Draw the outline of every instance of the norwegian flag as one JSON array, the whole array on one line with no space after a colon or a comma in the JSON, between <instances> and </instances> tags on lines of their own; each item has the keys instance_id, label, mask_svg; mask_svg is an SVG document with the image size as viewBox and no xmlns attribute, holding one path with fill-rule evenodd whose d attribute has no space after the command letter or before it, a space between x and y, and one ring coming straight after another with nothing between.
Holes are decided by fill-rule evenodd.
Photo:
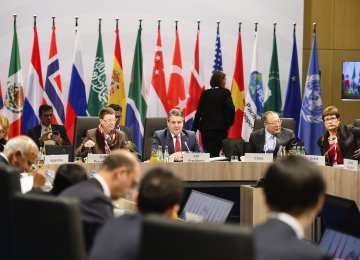
<instances>
[{"instance_id":1,"label":"norwegian flag","mask_svg":"<svg viewBox=\"0 0 360 260\"><path fill-rule=\"evenodd\" d=\"M44 97L46 104L51 105L53 108L54 117L53 118L53 124L64 124L65 120L65 116L64 109L62 88L59 62L57 50L56 39L56 35L55 18L53 18L52 34L49 54L49 58L46 78L45 87Z\"/></svg>"},{"instance_id":2,"label":"norwegian flag","mask_svg":"<svg viewBox=\"0 0 360 260\"><path fill-rule=\"evenodd\" d=\"M194 57L194 62L193 67L191 72L189 88L189 97L188 95L186 110L184 111L185 121L185 129L191 129L193 121L197 108L201 94L201 93L205 88L205 84L202 71L200 67L200 55L199 44L200 26L198 21L198 28L197 32L195 48Z\"/></svg>"},{"instance_id":3,"label":"norwegian flag","mask_svg":"<svg viewBox=\"0 0 360 260\"><path fill-rule=\"evenodd\" d=\"M160 26L160 20L159 20L157 41L155 53L153 70L151 83L149 100L147 112L147 117L165 117L167 112L166 106L167 104L166 89L166 85L164 69L163 56L161 39Z\"/></svg>"},{"instance_id":4,"label":"norwegian flag","mask_svg":"<svg viewBox=\"0 0 360 260\"><path fill-rule=\"evenodd\" d=\"M218 20L217 25L217 32L215 48L215 53L213 69L212 73L214 73L216 71L223 71L222 64L222 57L221 46L220 35L220 31L219 27L220 23Z\"/></svg>"},{"instance_id":5,"label":"norwegian flag","mask_svg":"<svg viewBox=\"0 0 360 260\"><path fill-rule=\"evenodd\" d=\"M183 74L182 67L182 60L181 55L179 35L178 36L177 20L176 23L176 34L175 45L172 64L170 77L168 90L167 101L167 107L168 111L174 108L178 108L182 111L185 107L186 103Z\"/></svg>"}]
</instances>

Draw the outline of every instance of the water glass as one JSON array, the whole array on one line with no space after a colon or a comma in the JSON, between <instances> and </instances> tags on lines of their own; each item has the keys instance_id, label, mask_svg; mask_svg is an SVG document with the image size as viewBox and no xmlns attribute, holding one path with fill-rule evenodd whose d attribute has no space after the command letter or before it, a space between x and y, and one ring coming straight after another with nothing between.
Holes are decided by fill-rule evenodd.
<instances>
[{"instance_id":1,"label":"water glass","mask_svg":"<svg viewBox=\"0 0 360 260\"><path fill-rule=\"evenodd\" d=\"M81 163L83 161L82 158L83 157L75 157L74 159L74 163Z\"/></svg>"},{"instance_id":2,"label":"water glass","mask_svg":"<svg viewBox=\"0 0 360 260\"><path fill-rule=\"evenodd\" d=\"M231 158L231 162L238 162L238 156L236 155L232 155Z\"/></svg>"}]
</instances>

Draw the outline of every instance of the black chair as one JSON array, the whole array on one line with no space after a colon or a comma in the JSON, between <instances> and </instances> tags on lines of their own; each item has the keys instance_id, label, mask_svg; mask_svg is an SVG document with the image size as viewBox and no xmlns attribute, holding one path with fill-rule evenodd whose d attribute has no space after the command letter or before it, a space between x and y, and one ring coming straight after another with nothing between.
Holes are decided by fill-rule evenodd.
<instances>
[{"instance_id":1,"label":"black chair","mask_svg":"<svg viewBox=\"0 0 360 260\"><path fill-rule=\"evenodd\" d=\"M90 129L97 128L100 122L98 117L78 116L77 115L75 122L74 134L74 138L73 142L74 150L75 151L81 144L86 135L86 131Z\"/></svg>"},{"instance_id":2,"label":"black chair","mask_svg":"<svg viewBox=\"0 0 360 260\"><path fill-rule=\"evenodd\" d=\"M20 171L16 168L0 163L0 206L1 210L0 219L0 259L15 259L14 254L15 250L14 250L12 241L13 233L13 226L10 224L13 217L12 210L12 202L11 198L15 193L20 191Z\"/></svg>"},{"instance_id":3,"label":"black chair","mask_svg":"<svg viewBox=\"0 0 360 260\"><path fill-rule=\"evenodd\" d=\"M145 118L144 131L144 136L143 151L142 155L143 161L145 161L149 159L151 154L151 151L152 139L154 131L166 128L167 126L167 118L165 117L155 117L153 118Z\"/></svg>"},{"instance_id":4,"label":"black chair","mask_svg":"<svg viewBox=\"0 0 360 260\"><path fill-rule=\"evenodd\" d=\"M355 119L354 122L354 126L356 127L360 127L360 119ZM357 140L357 148L360 148L360 137L358 137Z\"/></svg>"},{"instance_id":5,"label":"black chair","mask_svg":"<svg viewBox=\"0 0 360 260\"><path fill-rule=\"evenodd\" d=\"M142 238L140 251L142 260L184 260L195 260L204 259L208 260L229 259L245 259L250 260L254 258L253 239L250 229L233 225L215 225L199 223L187 223L163 218L162 216L148 216L144 219L142 231Z\"/></svg>"},{"instance_id":6,"label":"black chair","mask_svg":"<svg viewBox=\"0 0 360 260\"><path fill-rule=\"evenodd\" d=\"M295 120L292 118L281 118L282 122L282 124L281 126L285 128L290 129L294 131L295 136L297 135L296 130L295 128L296 124ZM256 118L254 124L254 131L260 129L264 127L264 121L263 123L262 119Z\"/></svg>"},{"instance_id":7,"label":"black chair","mask_svg":"<svg viewBox=\"0 0 360 260\"><path fill-rule=\"evenodd\" d=\"M234 155L239 157L244 155L245 153L245 144L244 140L237 138L228 138L222 140L223 150L224 153L227 158L230 158Z\"/></svg>"},{"instance_id":8,"label":"black chair","mask_svg":"<svg viewBox=\"0 0 360 260\"><path fill-rule=\"evenodd\" d=\"M85 259L85 250L83 234L78 201L74 199L68 199L49 196L36 194L16 194L13 198L13 205L12 220L14 232L14 244L16 251L16 259L20 260L24 259L31 260L46 260L50 259L55 260L81 260Z\"/></svg>"}]
</instances>

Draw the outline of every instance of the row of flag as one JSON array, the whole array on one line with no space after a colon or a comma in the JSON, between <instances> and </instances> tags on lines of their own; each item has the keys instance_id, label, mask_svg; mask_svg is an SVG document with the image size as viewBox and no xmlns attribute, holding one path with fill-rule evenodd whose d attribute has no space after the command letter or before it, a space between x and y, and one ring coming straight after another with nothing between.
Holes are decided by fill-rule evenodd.
<instances>
[{"instance_id":1,"label":"row of flag","mask_svg":"<svg viewBox=\"0 0 360 260\"><path fill-rule=\"evenodd\" d=\"M98 42L88 101L86 99L79 29L76 19L75 36L75 44L68 100L66 110L64 106L59 61L57 53L55 17L53 21L51 41L45 84L42 79L41 63L36 24L36 17L34 17L34 37L28 84L24 98L21 67L16 27L16 16L14 16L14 34L7 87L4 100L0 89L0 109L10 120L10 137L27 133L27 129L39 124L37 110L40 105L46 103L54 107L54 123L65 124L70 140L73 139L75 116L97 116L99 110L111 102L121 105L124 109L121 123L130 128L135 144L142 152L145 117L162 117L173 108L179 108L184 114L186 127L190 130L201 93L205 88L205 82L202 71L200 58L200 21L197 28L193 67L191 71L188 95L185 95L185 91L180 42L177 24L175 34L175 43L169 83L166 88L160 28L160 20L158 26L158 32L150 87L145 83L141 37L141 19L138 31L128 94L126 99L118 22L116 22L116 33L113 66L109 91L106 79L104 57L101 32L101 19L99 19ZM268 87L263 90L262 75L258 67L258 53L257 44L258 40L257 23L255 27L255 36L249 88L245 92L244 81L241 30L241 23L239 23L238 40L235 61L235 67L231 87L231 91L236 110L235 122L228 134L228 138L241 138L247 141L253 128L255 118L259 117L266 111L277 111L285 117L292 117L296 119L298 137L305 142L305 148L309 154L318 154L315 140L322 134L323 128L321 117L322 107L315 31L313 38L313 46L302 105L297 53L295 25L293 35L293 48L287 93L283 112L280 86L276 36L276 24L274 24L273 41L273 48L270 69ZM220 32L218 22L213 71L222 71L222 62Z\"/></svg>"}]
</instances>

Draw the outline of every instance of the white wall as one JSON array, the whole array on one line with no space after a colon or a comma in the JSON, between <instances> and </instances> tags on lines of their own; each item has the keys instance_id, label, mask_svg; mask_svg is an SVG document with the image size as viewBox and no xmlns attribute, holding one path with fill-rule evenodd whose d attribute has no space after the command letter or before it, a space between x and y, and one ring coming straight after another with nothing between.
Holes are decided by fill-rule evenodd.
<instances>
[{"instance_id":1,"label":"white wall","mask_svg":"<svg viewBox=\"0 0 360 260\"><path fill-rule=\"evenodd\" d=\"M142 41L146 79L149 84L152 70L157 31L157 19L162 19L161 29L165 64L165 71L168 81L174 46L175 30L175 19L179 19L179 31L185 80L187 87L192 64L196 36L197 20L201 19L200 51L207 84L211 75L214 55L216 31L216 20L221 21L220 29L223 59L223 68L228 77L228 87L230 87L234 67L237 39L238 21L243 21L242 32L245 84L247 88L249 77L253 44L254 22L259 21L259 56L260 70L263 75L263 85L267 85L272 46L273 21L277 22L277 39L283 103L288 79L292 47L292 37L293 21L297 22L297 39L300 71L302 66L303 19L304 5L303 0L222 0L183 0L179 1L169 0L135 0L131 1L119 0L115 1L105 0L100 1L92 0L13 0L9 1L1 0L0 19L0 79L4 89L8 74L13 32L13 13L17 14L18 34L24 82L26 87L33 40L33 14L38 15L37 23L42 65L43 77L46 75L47 63L51 33L51 16L55 14L56 18L58 52L65 100L67 96L71 71L74 40L74 17L79 15L79 22L82 44L84 67L85 84L89 89L96 51L98 32L98 18L103 17L102 28L103 39L108 85L110 81L115 40L115 18L119 18L120 37L126 86L128 89L139 18L143 19L143 28Z\"/></svg>"}]
</instances>

